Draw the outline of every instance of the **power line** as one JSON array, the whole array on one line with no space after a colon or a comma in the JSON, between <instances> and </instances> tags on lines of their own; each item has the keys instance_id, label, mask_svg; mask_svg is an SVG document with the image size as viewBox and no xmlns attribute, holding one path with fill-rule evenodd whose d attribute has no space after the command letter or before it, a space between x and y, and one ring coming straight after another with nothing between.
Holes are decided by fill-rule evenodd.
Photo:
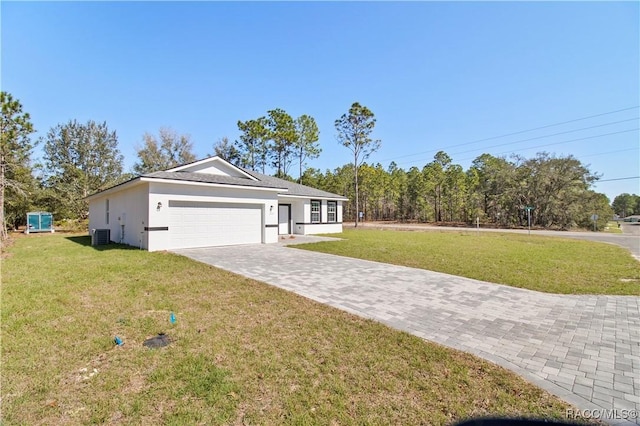
<instances>
[{"instance_id":1,"label":"power line","mask_svg":"<svg viewBox=\"0 0 640 426\"><path fill-rule=\"evenodd\" d=\"M592 154L582 155L578 157L573 157L579 160L585 158L594 156L598 156L616 153L632 151L639 151L640 147L635 147L633 148L623 149ZM553 144L549 144L547 145L543 145L535 147L522 149L522 150L529 149L533 149L548 146ZM495 154L498 156L503 154L512 153L516 151L506 151L506 152ZM466 161L475 159L475 157L473 158L470 157L459 161ZM638 129L631 129L630 131L640 130Z\"/></svg>"},{"instance_id":2,"label":"power line","mask_svg":"<svg viewBox=\"0 0 640 426\"><path fill-rule=\"evenodd\" d=\"M581 121L588 119L616 113L639 108L640 106L636 106L617 110L584 117L553 124L538 127L526 130L515 132L493 137L487 138L464 144L458 145L459 146L464 145L496 139L508 136L511 136L528 132L557 126L574 122Z\"/></svg>"},{"instance_id":3,"label":"power line","mask_svg":"<svg viewBox=\"0 0 640 426\"><path fill-rule=\"evenodd\" d=\"M640 147L633 147L635 148L631 148L625 149L612 151L597 153L585 155L579 156L581 157L575 157L578 159L596 156L606 155L616 153L632 151L639 151Z\"/></svg>"},{"instance_id":4,"label":"power line","mask_svg":"<svg viewBox=\"0 0 640 426\"><path fill-rule=\"evenodd\" d=\"M592 139L619 134L631 132L635 131L640 130L640 128L631 129L603 134L580 138L558 142L534 146L530 147L526 147L515 150L507 151L501 153L495 154L496 156L525 150L541 148L550 146L557 145L579 141ZM470 150L472 151L467 151L450 154L453 155L460 154L480 150ZM397 165L413 163L421 160L417 160L413 161L409 161L401 163ZM456 160L458 162L475 159L473 158L467 158L460 160ZM490 147L483 148L483 149L495 147L505 145L501 144Z\"/></svg>"},{"instance_id":5,"label":"power line","mask_svg":"<svg viewBox=\"0 0 640 426\"><path fill-rule=\"evenodd\" d=\"M570 120L529 129L505 134L477 140L465 143L448 146L440 149L424 151L412 154L380 160L380 162L391 161L396 159L403 158L441 151L452 148L469 145L477 143L501 138L525 133L561 125L585 120L626 111L640 108L640 106L632 106L634 107L625 108L593 115ZM629 120L623 120L626 121L631 121ZM603 126L609 124L604 124ZM635 118L631 120L637 119ZM585 128L584 130L589 128Z\"/></svg>"},{"instance_id":6,"label":"power line","mask_svg":"<svg viewBox=\"0 0 640 426\"><path fill-rule=\"evenodd\" d=\"M616 178L606 179L602 180L598 180L593 183L596 183L612 181L629 180L636 179L640 179L640 176L632 176L634 177Z\"/></svg>"},{"instance_id":7,"label":"power line","mask_svg":"<svg viewBox=\"0 0 640 426\"><path fill-rule=\"evenodd\" d=\"M542 136L521 140L507 143L499 144L491 146L470 150L465 151L452 154L453 155L460 154L482 150L498 147L504 146L511 145L523 142L528 142L534 140L543 139L549 137L556 136L564 134L573 133L578 131L596 128L614 124L618 124L623 122L634 121L638 120L638 118L632 118L634 119L623 120L584 128L562 132L557 133L549 135ZM615 134L615 133L606 134L606 135ZM567 142L572 142L576 140L572 140Z\"/></svg>"},{"instance_id":8,"label":"power line","mask_svg":"<svg viewBox=\"0 0 640 426\"><path fill-rule=\"evenodd\" d=\"M621 131L608 133L604 134L581 138L558 142L534 146L532 147L526 147L518 150L512 151L506 151L501 153L497 155L506 154L512 152L522 151L525 150L542 148L550 146L560 145L562 144L585 140L593 139L608 136L619 134L632 132L640 130L640 128L630 129Z\"/></svg>"},{"instance_id":9,"label":"power line","mask_svg":"<svg viewBox=\"0 0 640 426\"><path fill-rule=\"evenodd\" d=\"M637 121L640 117L634 117L634 118L605 123L597 125L585 127L577 129L555 133L554 134L539 136L535 137L491 146L480 148L459 152L452 154L453 155L460 154L488 149L497 147L504 146L546 138L560 135L565 134L574 133L579 131L592 129L632 121ZM412 154L403 156L397 158L411 157L419 154ZM438 152L435 150L431 151L426 152Z\"/></svg>"}]
</instances>

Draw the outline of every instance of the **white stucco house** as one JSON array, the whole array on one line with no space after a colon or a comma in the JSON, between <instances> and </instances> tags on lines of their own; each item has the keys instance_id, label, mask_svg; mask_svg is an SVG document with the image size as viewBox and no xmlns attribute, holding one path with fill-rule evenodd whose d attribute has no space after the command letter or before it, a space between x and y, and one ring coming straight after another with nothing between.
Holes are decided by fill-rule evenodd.
<instances>
[{"instance_id":1,"label":"white stucco house","mask_svg":"<svg viewBox=\"0 0 640 426\"><path fill-rule=\"evenodd\" d=\"M89 231L109 228L110 240L152 251L213 246L278 242L279 235L298 234L338 233L342 231L342 216L345 197L240 168L216 156L163 171L146 174L87 197L89 205Z\"/></svg>"}]
</instances>

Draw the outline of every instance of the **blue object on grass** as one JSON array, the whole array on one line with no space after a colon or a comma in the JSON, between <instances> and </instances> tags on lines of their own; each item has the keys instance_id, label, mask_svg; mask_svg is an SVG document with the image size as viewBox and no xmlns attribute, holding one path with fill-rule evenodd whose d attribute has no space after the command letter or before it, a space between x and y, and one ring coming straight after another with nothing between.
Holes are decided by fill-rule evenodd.
<instances>
[{"instance_id":1,"label":"blue object on grass","mask_svg":"<svg viewBox=\"0 0 640 426\"><path fill-rule=\"evenodd\" d=\"M116 335L114 341L116 345L121 346L123 345L123 343L122 339L117 336Z\"/></svg>"},{"instance_id":2,"label":"blue object on grass","mask_svg":"<svg viewBox=\"0 0 640 426\"><path fill-rule=\"evenodd\" d=\"M171 324L175 324L176 322L176 318L173 312L171 312L170 317L170 322Z\"/></svg>"}]
</instances>

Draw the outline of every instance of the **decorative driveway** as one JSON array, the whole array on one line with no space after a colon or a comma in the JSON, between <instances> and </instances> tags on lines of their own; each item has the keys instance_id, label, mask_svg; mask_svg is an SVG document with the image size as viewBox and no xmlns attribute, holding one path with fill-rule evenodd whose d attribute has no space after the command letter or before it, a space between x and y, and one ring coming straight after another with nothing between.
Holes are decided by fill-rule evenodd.
<instances>
[{"instance_id":1,"label":"decorative driveway","mask_svg":"<svg viewBox=\"0 0 640 426\"><path fill-rule=\"evenodd\" d=\"M317 301L388 325L442 345L472 353L511 370L582 410L592 410L609 424L640 424L637 414L640 407L640 296L582 296L552 295L423 270L295 249L276 244L220 247L176 250L178 254L291 291Z\"/></svg>"}]
</instances>

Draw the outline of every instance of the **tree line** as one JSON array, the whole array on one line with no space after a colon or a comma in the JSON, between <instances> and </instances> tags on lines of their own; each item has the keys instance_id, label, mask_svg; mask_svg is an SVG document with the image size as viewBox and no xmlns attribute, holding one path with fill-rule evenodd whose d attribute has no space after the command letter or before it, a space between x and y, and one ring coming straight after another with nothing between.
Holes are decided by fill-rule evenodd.
<instances>
[{"instance_id":1,"label":"tree line","mask_svg":"<svg viewBox=\"0 0 640 426\"><path fill-rule=\"evenodd\" d=\"M240 137L234 142L223 136L212 147L213 153L239 166L266 174L268 168L277 176L348 197L344 210L344 220L358 220L358 212L362 212L365 220L382 220L471 223L478 219L482 222L502 226L525 226L529 207L533 225L547 228L592 227L591 216L597 214L600 229L613 213L607 197L590 189L598 177L573 157L556 157L544 152L530 159L519 157L505 158L484 154L478 157L466 171L441 150L432 161L420 168L403 169L393 162L385 169L382 165L365 163L369 156L379 148L381 142L372 136L376 122L373 112L357 102L334 123L338 142L351 152L351 162L333 170L306 169L306 162L320 156L319 129L313 117L304 115L294 118L280 108L269 110L264 116L237 122ZM50 129L45 135L34 141L30 138L34 131L29 114L23 111L22 105L7 92L1 92L2 114L0 125L0 216L2 239L6 236L7 226L14 228L25 224L27 212L37 210L51 211L57 219L86 219L88 213L86 196L143 174L166 169L196 160L190 136L162 127L157 135L145 133L136 149L137 159L130 171L124 171L124 159L118 148L118 135L103 122L71 120ZM613 202L614 211L622 216L640 213L640 196L622 193ZM42 145L43 160L35 164L31 158L35 145ZM290 175L293 165L297 165L297 179Z\"/></svg>"},{"instance_id":2,"label":"tree line","mask_svg":"<svg viewBox=\"0 0 640 426\"><path fill-rule=\"evenodd\" d=\"M364 164L359 168L360 184L360 210L356 210L350 165L323 172L316 169L307 169L304 179L313 186L350 197L345 207L345 220L354 220L357 211L362 211L365 220L382 221L460 223L471 224L477 222L505 227L527 226L530 218L532 226L557 229L576 227L593 228L592 215L598 215L597 226L601 230L614 213L607 197L590 189L591 185L598 177L573 156L557 157L543 152L530 159L517 156L506 158L483 154L476 158L466 171L441 150L432 160L421 168L413 166L406 171L393 162L386 169L380 164Z\"/></svg>"},{"instance_id":3,"label":"tree line","mask_svg":"<svg viewBox=\"0 0 640 426\"><path fill-rule=\"evenodd\" d=\"M628 216L635 215L640 215L640 195L634 194L623 193L615 197L612 203L612 207L616 215L617 215L623 218Z\"/></svg>"}]
</instances>

